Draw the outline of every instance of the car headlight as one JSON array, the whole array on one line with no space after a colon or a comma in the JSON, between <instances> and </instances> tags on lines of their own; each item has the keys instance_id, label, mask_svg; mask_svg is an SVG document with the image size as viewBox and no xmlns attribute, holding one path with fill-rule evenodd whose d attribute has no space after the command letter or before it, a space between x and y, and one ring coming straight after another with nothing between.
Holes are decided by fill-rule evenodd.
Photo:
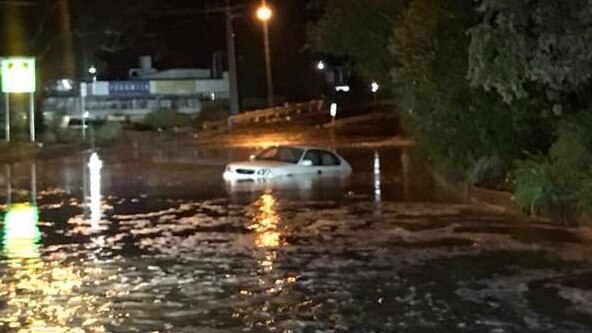
<instances>
[{"instance_id":1,"label":"car headlight","mask_svg":"<svg viewBox=\"0 0 592 333\"><path fill-rule=\"evenodd\" d=\"M259 176L263 176L268 177L272 175L272 173L270 169L261 169L257 171L257 175Z\"/></svg>"}]
</instances>

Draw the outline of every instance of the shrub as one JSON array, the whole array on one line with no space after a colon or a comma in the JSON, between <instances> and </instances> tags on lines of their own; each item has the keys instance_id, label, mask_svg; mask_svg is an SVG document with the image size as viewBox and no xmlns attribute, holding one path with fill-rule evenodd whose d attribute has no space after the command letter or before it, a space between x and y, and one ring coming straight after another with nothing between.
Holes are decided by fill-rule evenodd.
<instances>
[{"instance_id":1,"label":"shrub","mask_svg":"<svg viewBox=\"0 0 592 333\"><path fill-rule=\"evenodd\" d=\"M566 217L565 211L573 212L577 210L588 214L592 213L592 117L586 111L559 123L556 140L546 156L531 157L518 163L514 175L514 185L515 201L518 207L531 214L544 213L556 216L560 213L562 220Z\"/></svg>"},{"instance_id":2,"label":"shrub","mask_svg":"<svg viewBox=\"0 0 592 333\"><path fill-rule=\"evenodd\" d=\"M99 127L95 132L95 136L96 140L100 143L107 143L112 141L121 133L122 129L122 124L118 122L107 122Z\"/></svg>"},{"instance_id":3,"label":"shrub","mask_svg":"<svg viewBox=\"0 0 592 333\"><path fill-rule=\"evenodd\" d=\"M514 173L514 200L519 209L532 215L549 210L556 202L556 198L554 194L555 191L553 179L552 164L544 157L538 156L523 161L519 161L517 168Z\"/></svg>"},{"instance_id":4,"label":"shrub","mask_svg":"<svg viewBox=\"0 0 592 333\"><path fill-rule=\"evenodd\" d=\"M191 122L191 118L187 115L181 114L171 109L160 109L147 115L143 123L155 129L163 129L168 130L181 127L185 127L190 126Z\"/></svg>"}]
</instances>

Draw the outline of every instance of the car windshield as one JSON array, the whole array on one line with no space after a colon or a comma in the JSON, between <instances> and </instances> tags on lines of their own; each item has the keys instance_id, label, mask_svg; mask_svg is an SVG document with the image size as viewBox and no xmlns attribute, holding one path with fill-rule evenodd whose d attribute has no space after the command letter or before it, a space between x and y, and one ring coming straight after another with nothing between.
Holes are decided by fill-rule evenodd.
<instances>
[{"instance_id":1,"label":"car windshield","mask_svg":"<svg viewBox=\"0 0 592 333\"><path fill-rule=\"evenodd\" d=\"M273 147L265 150L256 155L254 159L257 160L276 161L290 163L295 164L299 162L301 157L304 152L303 149L287 147Z\"/></svg>"}]
</instances>

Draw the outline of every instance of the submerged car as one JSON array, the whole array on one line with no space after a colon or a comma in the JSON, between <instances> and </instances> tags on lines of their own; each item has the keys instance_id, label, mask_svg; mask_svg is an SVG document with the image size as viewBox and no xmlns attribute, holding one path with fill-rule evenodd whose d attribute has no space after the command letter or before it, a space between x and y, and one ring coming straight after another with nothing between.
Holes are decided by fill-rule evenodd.
<instances>
[{"instance_id":1,"label":"submerged car","mask_svg":"<svg viewBox=\"0 0 592 333\"><path fill-rule=\"evenodd\" d=\"M260 179L273 178L283 176L335 174L344 174L351 173L352 169L350 165L344 158L333 152L324 149L313 147L281 146L277 146L266 149L255 155L251 156L251 160L247 161L230 163L226 168L224 175L224 179L229 180L254 179Z\"/></svg>"}]
</instances>

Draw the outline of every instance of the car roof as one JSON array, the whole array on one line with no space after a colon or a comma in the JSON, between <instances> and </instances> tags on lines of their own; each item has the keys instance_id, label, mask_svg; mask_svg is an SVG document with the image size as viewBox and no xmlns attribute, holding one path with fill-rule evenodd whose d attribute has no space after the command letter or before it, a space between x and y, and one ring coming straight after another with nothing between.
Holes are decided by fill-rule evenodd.
<instances>
[{"instance_id":1,"label":"car roof","mask_svg":"<svg viewBox=\"0 0 592 333\"><path fill-rule=\"evenodd\" d=\"M274 147L287 148L292 148L308 150L319 150L330 151L332 150L324 148L313 146L308 146L290 145L278 145Z\"/></svg>"}]
</instances>

